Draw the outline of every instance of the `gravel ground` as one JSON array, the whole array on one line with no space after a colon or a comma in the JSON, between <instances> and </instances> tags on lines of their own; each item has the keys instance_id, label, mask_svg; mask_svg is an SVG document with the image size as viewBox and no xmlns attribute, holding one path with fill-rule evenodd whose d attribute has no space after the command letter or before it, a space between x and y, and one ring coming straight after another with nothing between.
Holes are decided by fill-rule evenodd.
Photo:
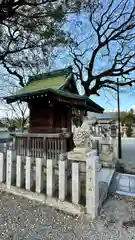
<instances>
[{"instance_id":1,"label":"gravel ground","mask_svg":"<svg viewBox=\"0 0 135 240\"><path fill-rule=\"evenodd\" d=\"M113 239L120 240L118 239L126 240L135 239L135 200L127 198L109 197L104 206L99 217L94 221L90 221L86 216L82 217L73 217L56 210L53 208L44 205L37 202L31 201L24 198L14 196L10 194L4 192L0 192L0 240L6 239L7 240L11 239L16 240L26 239L37 240L41 239L46 240L50 239L63 240L81 239L98 240L108 240Z\"/></svg>"}]
</instances>

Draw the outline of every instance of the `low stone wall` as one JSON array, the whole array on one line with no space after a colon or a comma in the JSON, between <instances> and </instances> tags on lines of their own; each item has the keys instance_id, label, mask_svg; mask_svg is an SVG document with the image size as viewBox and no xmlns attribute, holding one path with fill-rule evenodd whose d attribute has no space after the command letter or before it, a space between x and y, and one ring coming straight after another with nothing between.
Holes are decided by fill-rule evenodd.
<instances>
[{"instance_id":1,"label":"low stone wall","mask_svg":"<svg viewBox=\"0 0 135 240\"><path fill-rule=\"evenodd\" d=\"M88 152L85 157L83 167L85 171L81 171L80 166L83 162L77 161L70 161L67 159L67 155L61 155L58 164L53 160L51 159L35 158L35 159L29 156L25 157L17 155L15 151L7 150L7 153L0 153L0 188L12 193L41 201L53 206L71 213L72 214L78 214L87 213L92 219L96 217L98 213L99 205L99 184L97 175L95 158L96 154L95 150Z\"/></svg>"}]
</instances>

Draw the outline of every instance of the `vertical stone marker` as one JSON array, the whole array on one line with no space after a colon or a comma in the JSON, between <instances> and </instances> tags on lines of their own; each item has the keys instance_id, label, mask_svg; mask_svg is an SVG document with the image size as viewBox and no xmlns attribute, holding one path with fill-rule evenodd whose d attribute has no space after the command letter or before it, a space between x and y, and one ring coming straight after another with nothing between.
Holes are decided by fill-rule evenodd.
<instances>
[{"instance_id":1,"label":"vertical stone marker","mask_svg":"<svg viewBox=\"0 0 135 240\"><path fill-rule=\"evenodd\" d=\"M6 164L5 153L0 152L0 182L5 182L6 178Z\"/></svg>"},{"instance_id":2,"label":"vertical stone marker","mask_svg":"<svg viewBox=\"0 0 135 240\"><path fill-rule=\"evenodd\" d=\"M36 158L36 191L37 193L41 193L41 192L43 189L43 185L44 181L43 176L43 172L42 168L43 164L43 159L41 158Z\"/></svg>"},{"instance_id":3,"label":"vertical stone marker","mask_svg":"<svg viewBox=\"0 0 135 240\"><path fill-rule=\"evenodd\" d=\"M49 197L53 197L53 195L55 188L55 184L54 179L55 181L54 171L54 167L55 161L54 161L51 159L47 159L47 179L46 183L47 195Z\"/></svg>"},{"instance_id":4,"label":"vertical stone marker","mask_svg":"<svg viewBox=\"0 0 135 240\"><path fill-rule=\"evenodd\" d=\"M26 190L30 191L33 184L32 168L33 158L29 156L27 156L26 159L26 171L25 186Z\"/></svg>"},{"instance_id":5,"label":"vertical stone marker","mask_svg":"<svg viewBox=\"0 0 135 240\"><path fill-rule=\"evenodd\" d=\"M7 159L6 174L6 184L7 188L10 188L13 183L15 182L16 176L16 163L15 165L16 157L16 152L13 150L7 150Z\"/></svg>"},{"instance_id":6,"label":"vertical stone marker","mask_svg":"<svg viewBox=\"0 0 135 240\"><path fill-rule=\"evenodd\" d=\"M72 202L76 204L79 204L80 196L80 179L79 175L80 169L80 163L78 162L72 162Z\"/></svg>"},{"instance_id":7,"label":"vertical stone marker","mask_svg":"<svg viewBox=\"0 0 135 240\"><path fill-rule=\"evenodd\" d=\"M66 172L67 168L67 156L63 154L60 155L59 166L59 199L62 201L64 201L66 197L67 193L67 170Z\"/></svg>"},{"instance_id":8,"label":"vertical stone marker","mask_svg":"<svg viewBox=\"0 0 135 240\"><path fill-rule=\"evenodd\" d=\"M86 210L89 215L90 213L91 218L94 219L98 214L99 196L99 186L97 173L96 168L96 162L95 160L96 156L96 152L97 151L93 150L87 154L86 161Z\"/></svg>"},{"instance_id":9,"label":"vertical stone marker","mask_svg":"<svg viewBox=\"0 0 135 240\"><path fill-rule=\"evenodd\" d=\"M16 168L16 186L20 188L24 185L25 181L24 166L24 162L25 160L24 156L17 155Z\"/></svg>"}]
</instances>

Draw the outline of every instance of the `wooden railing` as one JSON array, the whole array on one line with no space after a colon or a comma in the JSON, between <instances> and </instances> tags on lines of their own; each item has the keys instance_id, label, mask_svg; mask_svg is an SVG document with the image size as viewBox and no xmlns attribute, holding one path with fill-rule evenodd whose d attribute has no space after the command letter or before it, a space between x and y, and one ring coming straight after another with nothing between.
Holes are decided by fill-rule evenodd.
<instances>
[{"instance_id":1,"label":"wooden railing","mask_svg":"<svg viewBox=\"0 0 135 240\"><path fill-rule=\"evenodd\" d=\"M42 158L43 157L47 159L56 159L57 161L59 154L69 151L68 150L68 143L71 137L71 134L67 133L55 133L51 134L19 134L15 136L14 141L13 148L15 148L17 155L30 156L34 157L38 157Z\"/></svg>"}]
</instances>

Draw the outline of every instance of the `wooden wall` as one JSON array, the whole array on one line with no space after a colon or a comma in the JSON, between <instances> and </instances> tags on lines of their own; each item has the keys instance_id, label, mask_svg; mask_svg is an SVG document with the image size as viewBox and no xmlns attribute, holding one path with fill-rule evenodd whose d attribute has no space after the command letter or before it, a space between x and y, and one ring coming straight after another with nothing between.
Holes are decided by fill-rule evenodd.
<instances>
[{"instance_id":1,"label":"wooden wall","mask_svg":"<svg viewBox=\"0 0 135 240\"><path fill-rule=\"evenodd\" d=\"M30 112L29 133L50 133L61 132L62 130L62 128L68 128L68 131L71 132L71 117L72 117L71 113L71 109L65 106L65 104L62 104L56 101L51 107L48 101L42 100L33 100L29 105L30 111Z\"/></svg>"}]
</instances>

